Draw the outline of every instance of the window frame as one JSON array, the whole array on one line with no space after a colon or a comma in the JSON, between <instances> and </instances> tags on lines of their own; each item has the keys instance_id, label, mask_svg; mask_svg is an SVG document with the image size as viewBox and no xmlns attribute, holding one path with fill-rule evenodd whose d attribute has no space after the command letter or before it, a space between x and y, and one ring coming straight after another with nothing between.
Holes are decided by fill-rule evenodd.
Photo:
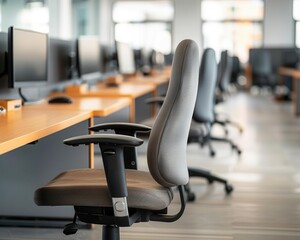
<instances>
[{"instance_id":1,"label":"window frame","mask_svg":"<svg viewBox=\"0 0 300 240\"><path fill-rule=\"evenodd\" d=\"M262 31L262 40L260 46L263 46L264 30L264 15L263 18L261 20L237 19L233 18L220 20L205 20L201 15L201 31L202 33L201 40L203 44L203 47L205 47L204 45L205 41L204 28L202 27L206 24L204 23L220 23L224 24L225 23L233 23L231 24L238 23L246 23L259 24ZM263 4L263 13L265 16L265 2L266 1L262 0ZM222 0L225 1L231 1L229 0ZM252 1L250 0L244 0L247 1ZM219 54L221 53L216 53ZM201 7L202 9L202 6Z\"/></svg>"},{"instance_id":2,"label":"window frame","mask_svg":"<svg viewBox=\"0 0 300 240\"><path fill-rule=\"evenodd\" d=\"M295 6L295 2L298 1L300 2L299 0L293 0L293 12L294 28L294 43L295 47L300 49L300 32L298 33L299 35L299 40L298 38L299 44L297 41L297 24L299 24L299 32L300 30L300 18L298 19L295 18L294 13Z\"/></svg>"},{"instance_id":3,"label":"window frame","mask_svg":"<svg viewBox=\"0 0 300 240\"><path fill-rule=\"evenodd\" d=\"M118 22L115 21L112 15L113 29L113 38L115 42L116 40L115 32L116 30L116 25L119 24L147 24L160 23L169 25L170 27L171 43L170 41L171 47L171 50L172 48L173 44L173 39L174 23L174 16L173 19L171 20L152 20L150 19L138 21L134 21ZM175 4L174 0L170 0L168 1L172 4L174 11L174 15L175 17ZM112 12L116 3L121 2L127 2L125 1L114 1L112 5ZM128 2L130 2L132 1L128 0ZM155 2L154 0L153 2Z\"/></svg>"}]
</instances>

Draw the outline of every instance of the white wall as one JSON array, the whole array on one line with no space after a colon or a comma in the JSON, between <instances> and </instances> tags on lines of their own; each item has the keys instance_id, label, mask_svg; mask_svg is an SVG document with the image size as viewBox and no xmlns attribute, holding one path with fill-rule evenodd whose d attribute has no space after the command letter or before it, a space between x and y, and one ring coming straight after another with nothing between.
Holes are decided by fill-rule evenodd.
<instances>
[{"instance_id":1,"label":"white wall","mask_svg":"<svg viewBox=\"0 0 300 240\"><path fill-rule=\"evenodd\" d=\"M173 50L177 46L180 41L186 38L192 39L196 41L201 49L202 48L201 15L201 0L175 0L175 15L173 27Z\"/></svg>"},{"instance_id":2,"label":"white wall","mask_svg":"<svg viewBox=\"0 0 300 240\"><path fill-rule=\"evenodd\" d=\"M264 32L264 36L263 43L264 47L294 46L294 30L295 30L293 18L293 0L265 0L265 9Z\"/></svg>"}]
</instances>

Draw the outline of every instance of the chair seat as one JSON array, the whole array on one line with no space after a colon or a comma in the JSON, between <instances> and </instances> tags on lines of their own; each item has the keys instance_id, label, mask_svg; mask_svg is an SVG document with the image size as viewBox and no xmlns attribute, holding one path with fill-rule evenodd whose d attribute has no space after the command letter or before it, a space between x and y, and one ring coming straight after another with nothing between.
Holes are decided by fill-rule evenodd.
<instances>
[{"instance_id":1,"label":"chair seat","mask_svg":"<svg viewBox=\"0 0 300 240\"><path fill-rule=\"evenodd\" d=\"M104 169L76 169L64 172L59 175L47 184L36 191L34 199L37 205L49 205L53 206L58 205L88 206L101 207L112 207L111 198L107 186ZM156 182L148 172L126 169L126 175L128 191L128 196L127 200L129 208L160 210L166 208L171 202L173 198L173 193L171 188L163 187Z\"/></svg>"}]
</instances>

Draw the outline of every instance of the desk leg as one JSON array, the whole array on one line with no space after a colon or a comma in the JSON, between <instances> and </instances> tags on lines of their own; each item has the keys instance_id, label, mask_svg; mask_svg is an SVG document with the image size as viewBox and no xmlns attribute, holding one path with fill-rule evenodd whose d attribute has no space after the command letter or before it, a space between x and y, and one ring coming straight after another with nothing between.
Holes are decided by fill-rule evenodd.
<instances>
[{"instance_id":1,"label":"desk leg","mask_svg":"<svg viewBox=\"0 0 300 240\"><path fill-rule=\"evenodd\" d=\"M300 99L298 95L300 94L299 83L298 84L299 80L299 79L295 77L293 79L293 97L294 107L294 111L295 115L299 115L300 111L300 105L299 101Z\"/></svg>"},{"instance_id":2,"label":"desk leg","mask_svg":"<svg viewBox=\"0 0 300 240\"><path fill-rule=\"evenodd\" d=\"M135 123L135 99L133 98L131 98L130 109L130 119L129 119L131 123Z\"/></svg>"},{"instance_id":3,"label":"desk leg","mask_svg":"<svg viewBox=\"0 0 300 240\"><path fill-rule=\"evenodd\" d=\"M151 109L151 117L153 117L153 119L156 115L156 104L152 104ZM153 98L157 96L158 96L158 92L156 87L155 90L152 91L152 96Z\"/></svg>"},{"instance_id":4,"label":"desk leg","mask_svg":"<svg viewBox=\"0 0 300 240\"><path fill-rule=\"evenodd\" d=\"M89 168L92 168L93 170L94 166L94 145L93 143L89 145ZM94 118L92 117L90 118L89 119L89 126L93 126L94 124ZM89 134L93 134L93 131L89 131Z\"/></svg>"}]
</instances>

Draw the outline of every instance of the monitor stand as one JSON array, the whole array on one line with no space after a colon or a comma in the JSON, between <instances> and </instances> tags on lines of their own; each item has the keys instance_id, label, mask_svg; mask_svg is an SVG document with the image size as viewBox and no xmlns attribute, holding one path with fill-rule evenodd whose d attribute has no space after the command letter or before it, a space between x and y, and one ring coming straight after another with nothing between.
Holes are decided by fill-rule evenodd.
<instances>
[{"instance_id":1,"label":"monitor stand","mask_svg":"<svg viewBox=\"0 0 300 240\"><path fill-rule=\"evenodd\" d=\"M41 99L33 100L28 100L23 94L20 87L19 89L18 87L18 92L22 100L22 105L26 105L37 104L41 103L45 100Z\"/></svg>"}]
</instances>

